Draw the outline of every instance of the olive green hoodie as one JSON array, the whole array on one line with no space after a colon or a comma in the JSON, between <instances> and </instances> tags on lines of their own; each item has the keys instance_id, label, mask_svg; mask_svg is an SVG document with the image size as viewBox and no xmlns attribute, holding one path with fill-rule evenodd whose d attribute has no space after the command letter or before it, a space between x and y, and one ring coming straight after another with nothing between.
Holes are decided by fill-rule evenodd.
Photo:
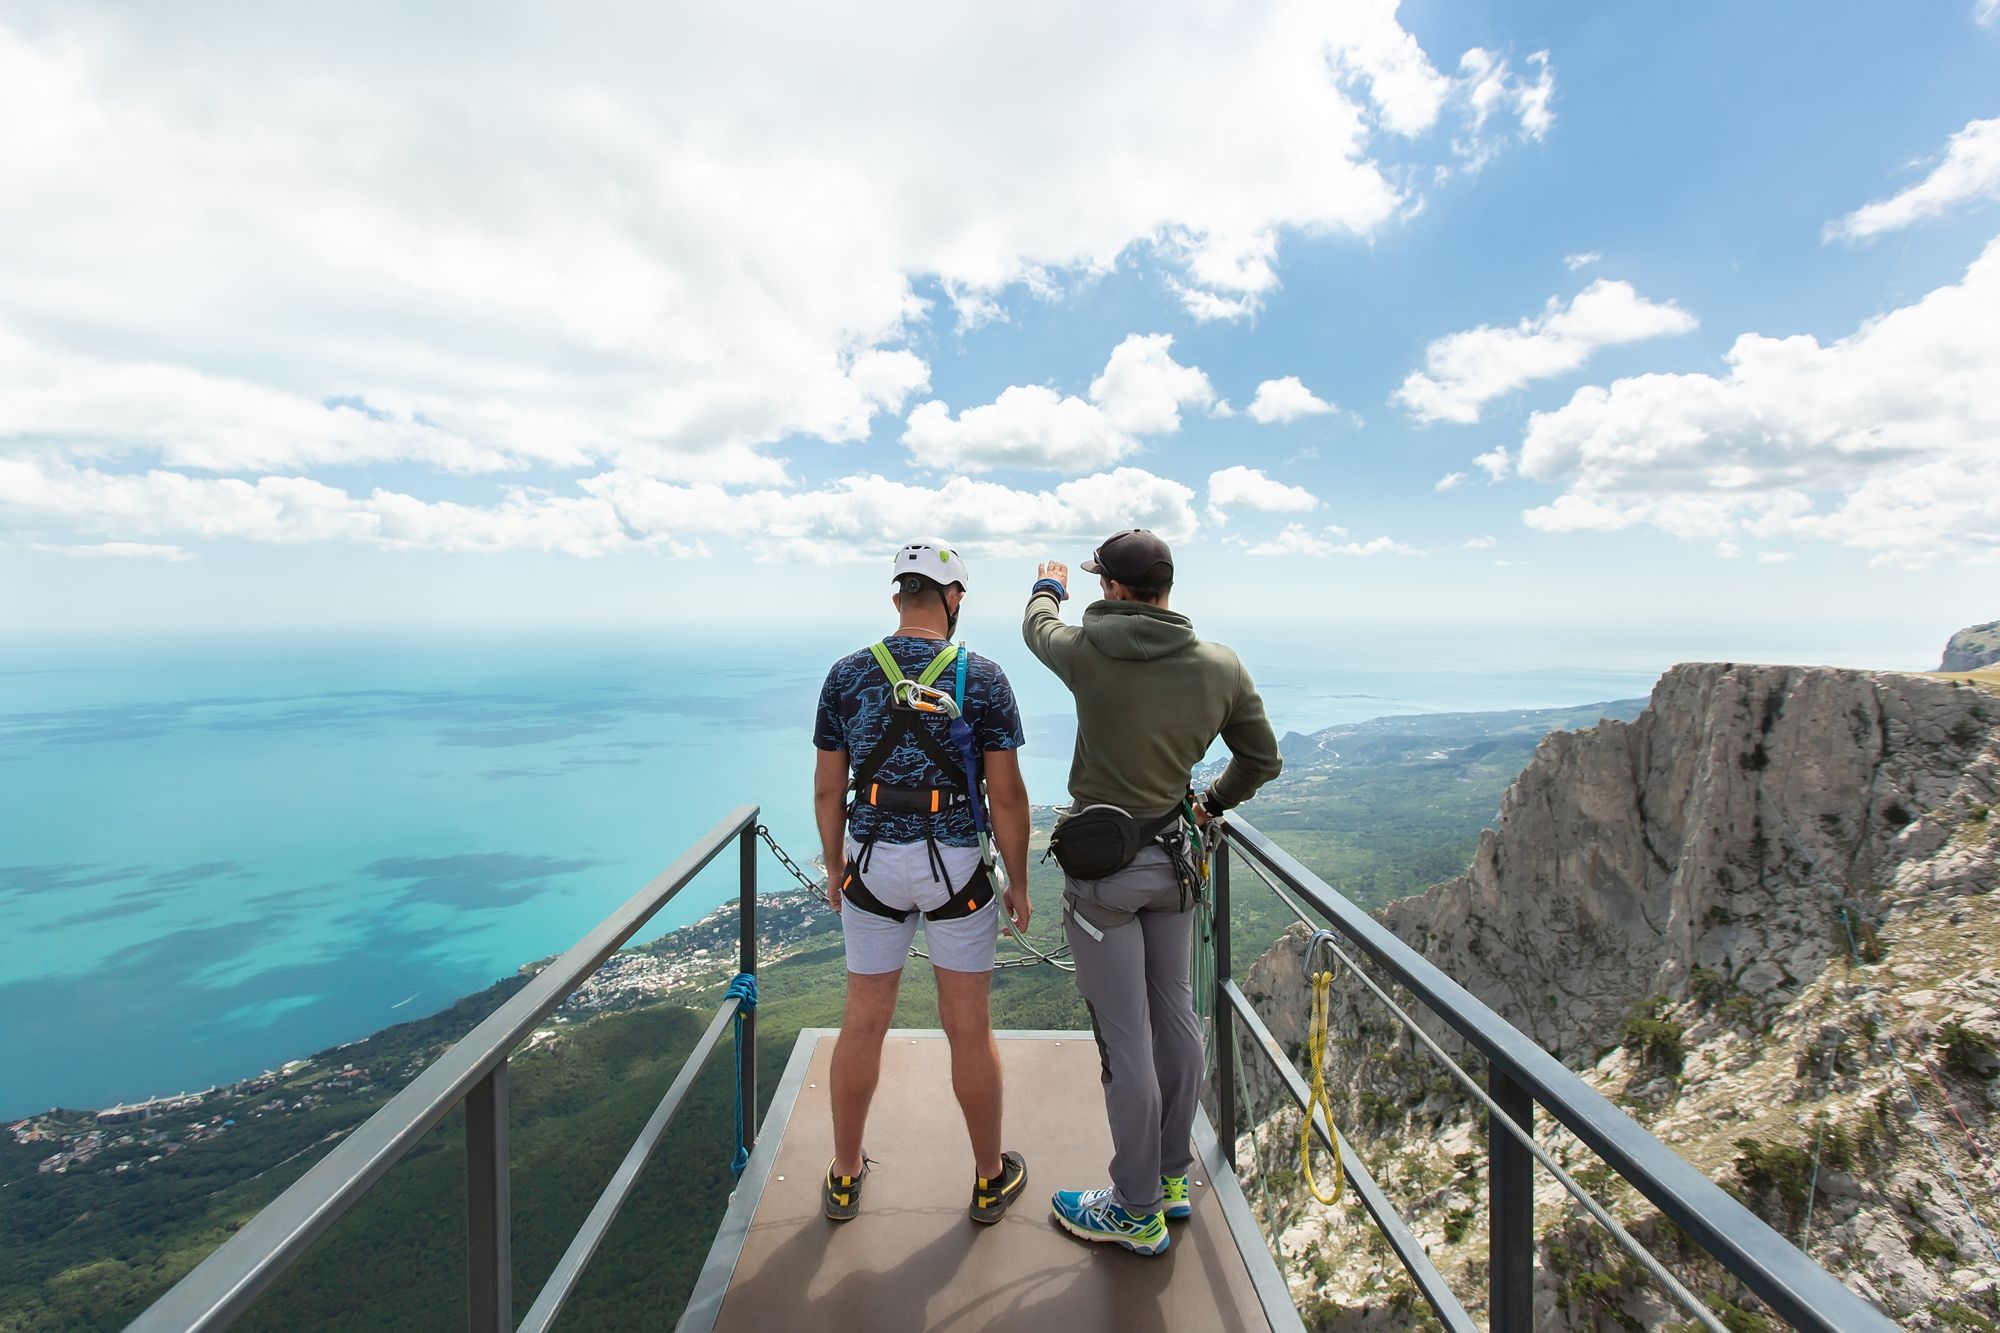
<instances>
[{"instance_id":1,"label":"olive green hoodie","mask_svg":"<svg viewBox=\"0 0 2000 1333\"><path fill-rule=\"evenodd\" d=\"M1187 616L1133 601L1097 601L1085 610L1080 629L1062 624L1056 595L1044 589L1029 597L1023 632L1029 649L1068 686L1075 698L1078 726L1068 790L1075 802L1115 804L1140 817L1162 814L1183 799L1192 769L1219 735L1232 755L1223 773L1209 786L1212 808L1228 808L1246 800L1282 770L1278 747L1261 699L1236 654L1224 645L1201 641Z\"/></svg>"}]
</instances>

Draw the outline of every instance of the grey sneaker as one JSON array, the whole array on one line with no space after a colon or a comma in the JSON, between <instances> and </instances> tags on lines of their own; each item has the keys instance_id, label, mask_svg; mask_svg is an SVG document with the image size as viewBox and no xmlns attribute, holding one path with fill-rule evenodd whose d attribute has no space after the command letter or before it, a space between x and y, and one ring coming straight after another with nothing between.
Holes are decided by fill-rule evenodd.
<instances>
[{"instance_id":1,"label":"grey sneaker","mask_svg":"<svg viewBox=\"0 0 2000 1333\"><path fill-rule=\"evenodd\" d=\"M1011 1204L1020 1194L1026 1179L1025 1161L1021 1155L1011 1150L1002 1153L1002 1169L998 1178L977 1177L968 1216L975 1222L989 1224L998 1222Z\"/></svg>"}]
</instances>

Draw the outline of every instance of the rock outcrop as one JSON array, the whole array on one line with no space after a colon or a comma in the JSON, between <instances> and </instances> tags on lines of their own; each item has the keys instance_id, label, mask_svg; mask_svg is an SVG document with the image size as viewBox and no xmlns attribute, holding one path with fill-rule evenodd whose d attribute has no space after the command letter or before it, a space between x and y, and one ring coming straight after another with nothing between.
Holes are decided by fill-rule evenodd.
<instances>
[{"instance_id":1,"label":"rock outcrop","mask_svg":"<svg viewBox=\"0 0 2000 1333\"><path fill-rule=\"evenodd\" d=\"M1700 665L1670 670L1637 722L1549 736L1503 800L1498 829L1485 833L1468 875L1384 910L1383 921L1562 1059L1590 1056L1639 1000L1655 994L1683 995L1693 968L1708 969L1757 999L1789 999L1824 968L1836 949L1837 905L1846 901L1870 921L1885 910L1898 865L1936 849L1917 817L1955 798L1991 805L2000 795L1990 774L1967 774L2000 716L2000 702L1978 689L1922 677L1788 667Z\"/></svg>"},{"instance_id":2,"label":"rock outcrop","mask_svg":"<svg viewBox=\"0 0 2000 1333\"><path fill-rule=\"evenodd\" d=\"M1946 646L1939 669L1942 672L1969 672L2000 663L2000 620L1966 628L1953 635Z\"/></svg>"},{"instance_id":3,"label":"rock outcrop","mask_svg":"<svg viewBox=\"0 0 2000 1333\"><path fill-rule=\"evenodd\" d=\"M1637 720L1548 736L1510 790L1467 875L1382 909L1382 922L1796 1239L1807 1194L1816 1200L1811 1253L1910 1327L1931 1327L1934 1311L1967 1299L1992 1307L1995 1265L1974 1216L2000 1227L2000 1180L1986 1151L2000 1084L2000 788L2000 698L1976 686L1924 676L1712 663L1670 670ZM1339 989L1332 1077L1343 1127L1410 1212L1414 1228L1476 1307L1484 1249L1481 1129L1466 1100L1364 990L1350 982ZM1544 1179L1538 1187L1542 1282L1538 1328L1665 1327L1681 1318ZM1398 1270L1366 1244L1366 1226L1283 1193L1286 1252L1312 1262L1307 1305L1323 1327L1376 1327ZM1307 1001L1298 966L1304 932L1294 932L1251 968L1244 984L1283 1043L1298 1051ZM1610 1189L1630 1226L1673 1249L1673 1234L1629 1189ZM1941 1136L1975 1203L1968 1217L1922 1130ZM1710 1269L1714 1299L1756 1304ZM1798 1169L1809 1146L1824 1175L1815 1192ZM1912 1105L1898 1055L1931 1097ZM1561 1153L1584 1174L1594 1162L1572 1142ZM1267 1130L1296 1132L1297 1117L1280 1115Z\"/></svg>"}]
</instances>

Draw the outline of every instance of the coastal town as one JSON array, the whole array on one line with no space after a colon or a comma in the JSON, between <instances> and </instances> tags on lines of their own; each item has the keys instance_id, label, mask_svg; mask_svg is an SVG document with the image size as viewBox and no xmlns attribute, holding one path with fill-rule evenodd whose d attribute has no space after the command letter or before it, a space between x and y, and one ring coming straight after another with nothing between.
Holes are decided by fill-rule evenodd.
<instances>
[{"instance_id":1,"label":"coastal town","mask_svg":"<svg viewBox=\"0 0 2000 1333\"><path fill-rule=\"evenodd\" d=\"M377 1090L369 1068L316 1058L297 1060L236 1083L116 1105L96 1111L55 1108L6 1126L16 1146L50 1149L35 1165L38 1175L64 1175L89 1169L119 1175L143 1170L204 1141L215 1139L237 1128L239 1122L309 1112L338 1099L368 1096Z\"/></svg>"},{"instance_id":2,"label":"coastal town","mask_svg":"<svg viewBox=\"0 0 2000 1333\"><path fill-rule=\"evenodd\" d=\"M85 1172L123 1175L144 1170L250 1121L308 1113L337 1103L380 1100L412 1078L435 1055L434 1047L374 1054L370 1049L391 1030L228 1084L116 1104L99 1110L56 1108L9 1123L5 1128L15 1145L45 1154L36 1161L36 1174L62 1176ZM551 1038L564 1024L726 985L739 966L737 907L733 902L646 945L613 953L528 1042L529 1049ZM836 919L824 904L797 891L757 896L759 962L774 962L835 927ZM530 976L551 960L540 960L521 969Z\"/></svg>"}]
</instances>

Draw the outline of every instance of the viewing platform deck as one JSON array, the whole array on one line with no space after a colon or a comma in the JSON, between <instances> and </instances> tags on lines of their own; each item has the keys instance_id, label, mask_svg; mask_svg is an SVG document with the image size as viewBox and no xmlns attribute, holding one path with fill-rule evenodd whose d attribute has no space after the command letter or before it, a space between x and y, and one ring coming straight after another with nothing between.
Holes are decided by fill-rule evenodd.
<instances>
[{"instance_id":1,"label":"viewing platform deck","mask_svg":"<svg viewBox=\"0 0 2000 1333\"><path fill-rule=\"evenodd\" d=\"M1192 1219L1174 1224L1167 1254L1152 1259L1070 1237L1051 1220L1047 1199L1054 1190L1105 1185L1111 1149L1094 1042L1089 1032L998 1032L1005 1089L1005 1143L1027 1159L1027 1191L998 1225L980 1226L967 1219L972 1167L963 1122L951 1088L948 1046L938 1031L900 1030L890 1033L868 1125L868 1153L879 1162L868 1177L858 1218L835 1224L821 1214L820 1179L833 1153L827 1075L837 1030L802 1031L680 1326L684 1333L766 1330L796 1322L803 1310L824 1330L988 1329L1040 1333L1070 1327L1130 1330L1301 1329L1301 1322L1234 1176L1222 1163L1207 1119L1197 1120Z\"/></svg>"}]
</instances>

